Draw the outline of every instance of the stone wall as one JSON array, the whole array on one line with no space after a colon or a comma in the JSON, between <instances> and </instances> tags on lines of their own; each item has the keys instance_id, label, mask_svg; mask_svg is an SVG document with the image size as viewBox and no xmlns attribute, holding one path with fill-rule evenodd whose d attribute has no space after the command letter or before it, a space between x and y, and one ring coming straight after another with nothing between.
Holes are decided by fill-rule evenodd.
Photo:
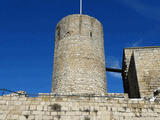
<instances>
[{"instance_id":1,"label":"stone wall","mask_svg":"<svg viewBox=\"0 0 160 120\"><path fill-rule=\"evenodd\" d=\"M129 79L128 86L128 94L130 98L140 98L139 86L138 81L136 68L134 54L132 54L129 67L128 74L128 81Z\"/></svg>"},{"instance_id":2,"label":"stone wall","mask_svg":"<svg viewBox=\"0 0 160 120\"><path fill-rule=\"evenodd\" d=\"M81 15L78 14L74 15L70 15L62 19L57 25L55 39L54 63L53 75L52 92L58 94L91 94L104 95L107 90L106 87L106 78L105 63L104 50L103 29L101 23L96 19L92 17L85 15Z\"/></svg>"},{"instance_id":3,"label":"stone wall","mask_svg":"<svg viewBox=\"0 0 160 120\"><path fill-rule=\"evenodd\" d=\"M116 97L118 98L112 96L112 97L106 96L108 97L101 97L99 96L95 97L91 97L65 96L58 97L54 96L46 96L33 98L22 96L0 96L0 120L160 120L160 104L158 101L152 102L140 99L132 99L124 98Z\"/></svg>"},{"instance_id":4,"label":"stone wall","mask_svg":"<svg viewBox=\"0 0 160 120\"><path fill-rule=\"evenodd\" d=\"M141 95L141 97L149 97L149 98L153 97L154 90L160 88L160 51L160 47L141 47L137 48L128 48L124 49L123 69L123 78L125 86L126 91L130 94L129 96L133 93L134 93L137 88L140 91L136 93ZM129 69L130 67L130 71ZM133 83L135 84L132 84ZM131 89L132 88L134 89Z\"/></svg>"}]
</instances>

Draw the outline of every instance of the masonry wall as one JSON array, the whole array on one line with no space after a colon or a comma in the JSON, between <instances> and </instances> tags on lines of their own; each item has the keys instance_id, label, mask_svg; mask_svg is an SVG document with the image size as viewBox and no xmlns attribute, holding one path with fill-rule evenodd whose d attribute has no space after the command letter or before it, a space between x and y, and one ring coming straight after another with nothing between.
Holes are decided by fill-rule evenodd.
<instances>
[{"instance_id":1,"label":"masonry wall","mask_svg":"<svg viewBox=\"0 0 160 120\"><path fill-rule=\"evenodd\" d=\"M145 97L149 98L153 97L153 93L156 89L160 88L160 51L160 47L140 47L138 48L132 48L124 49L124 53L123 68L123 77L124 83L127 87L126 88L128 92L129 93L134 92L129 89L130 86L131 88L133 84L130 84L130 83L134 78L134 80L136 83L136 77L138 82L137 87L139 88L139 92L141 97ZM137 72L136 73L133 79L133 77L129 79L129 75L128 77L129 73L130 75L134 73L133 71ZM132 63L132 65L130 64L131 58L132 55L134 58L134 65ZM130 72L129 70L129 67L132 66L133 66Z\"/></svg>"},{"instance_id":2,"label":"masonry wall","mask_svg":"<svg viewBox=\"0 0 160 120\"><path fill-rule=\"evenodd\" d=\"M0 98L0 120L160 120L160 104L157 100L157 102L152 102L139 99L139 100L135 99L135 100L124 98L100 97L79 97L75 96L71 97L64 96L66 97L48 97L50 96L31 98L27 97L9 96L2 97L2 95Z\"/></svg>"},{"instance_id":3,"label":"masonry wall","mask_svg":"<svg viewBox=\"0 0 160 120\"><path fill-rule=\"evenodd\" d=\"M130 62L130 64L128 72L128 81L129 79L128 86L128 94L130 98L140 98L140 94L138 81L136 67L134 56L134 54L132 54Z\"/></svg>"},{"instance_id":4,"label":"masonry wall","mask_svg":"<svg viewBox=\"0 0 160 120\"><path fill-rule=\"evenodd\" d=\"M54 60L53 79L52 88L52 92L58 94L71 94L69 95L76 94L90 94L103 95L107 92L106 85L106 76L105 65L104 48L103 31L102 24L96 19L92 17L86 15L82 15L76 14L74 15L70 15L64 18L58 23L56 28L55 43Z\"/></svg>"}]
</instances>

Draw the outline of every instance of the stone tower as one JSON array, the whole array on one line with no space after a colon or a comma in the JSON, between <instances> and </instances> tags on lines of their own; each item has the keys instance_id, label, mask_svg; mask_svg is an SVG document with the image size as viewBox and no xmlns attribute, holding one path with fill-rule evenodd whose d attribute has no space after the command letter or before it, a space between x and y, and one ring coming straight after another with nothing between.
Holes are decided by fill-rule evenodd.
<instances>
[{"instance_id":1,"label":"stone tower","mask_svg":"<svg viewBox=\"0 0 160 120\"><path fill-rule=\"evenodd\" d=\"M104 48L103 31L102 24L96 19L92 17L85 15L73 14L75 15L70 15L62 19L57 25L56 29L55 42L54 61L52 89L52 92L56 94L71 95L103 95L107 92L106 90L107 86L106 81L105 60L104 53Z\"/></svg>"}]
</instances>

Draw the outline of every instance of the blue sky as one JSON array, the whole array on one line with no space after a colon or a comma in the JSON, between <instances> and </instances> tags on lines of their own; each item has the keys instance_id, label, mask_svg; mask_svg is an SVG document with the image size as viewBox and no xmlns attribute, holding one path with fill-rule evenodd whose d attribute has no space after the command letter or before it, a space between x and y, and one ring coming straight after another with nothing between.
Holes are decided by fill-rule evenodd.
<instances>
[{"instance_id":1,"label":"blue sky","mask_svg":"<svg viewBox=\"0 0 160 120\"><path fill-rule=\"evenodd\" d=\"M52 74L54 49L54 37L56 24L65 16L71 14L75 14L79 13L79 0L1 0L0 3L0 88L5 88L16 91L19 90L24 90L30 93L46 93L51 91ZM104 30L105 52L106 62L106 66L109 67L121 68L122 62L123 48L128 47L151 46L160 46L160 0L91 0L83 0L83 13L97 18L103 24ZM120 74L112 73L107 73L107 77L108 89L109 92L123 92L122 80Z\"/></svg>"}]
</instances>

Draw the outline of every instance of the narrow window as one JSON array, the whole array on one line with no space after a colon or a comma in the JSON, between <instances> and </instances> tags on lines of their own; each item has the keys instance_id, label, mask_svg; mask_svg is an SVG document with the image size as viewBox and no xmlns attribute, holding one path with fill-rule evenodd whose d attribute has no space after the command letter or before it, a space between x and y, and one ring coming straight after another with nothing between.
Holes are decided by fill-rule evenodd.
<instances>
[{"instance_id":1,"label":"narrow window","mask_svg":"<svg viewBox=\"0 0 160 120\"><path fill-rule=\"evenodd\" d=\"M92 32L90 32L90 37L92 37Z\"/></svg>"},{"instance_id":2,"label":"narrow window","mask_svg":"<svg viewBox=\"0 0 160 120\"><path fill-rule=\"evenodd\" d=\"M60 40L60 29L59 25L56 29L57 35L57 39Z\"/></svg>"}]
</instances>

